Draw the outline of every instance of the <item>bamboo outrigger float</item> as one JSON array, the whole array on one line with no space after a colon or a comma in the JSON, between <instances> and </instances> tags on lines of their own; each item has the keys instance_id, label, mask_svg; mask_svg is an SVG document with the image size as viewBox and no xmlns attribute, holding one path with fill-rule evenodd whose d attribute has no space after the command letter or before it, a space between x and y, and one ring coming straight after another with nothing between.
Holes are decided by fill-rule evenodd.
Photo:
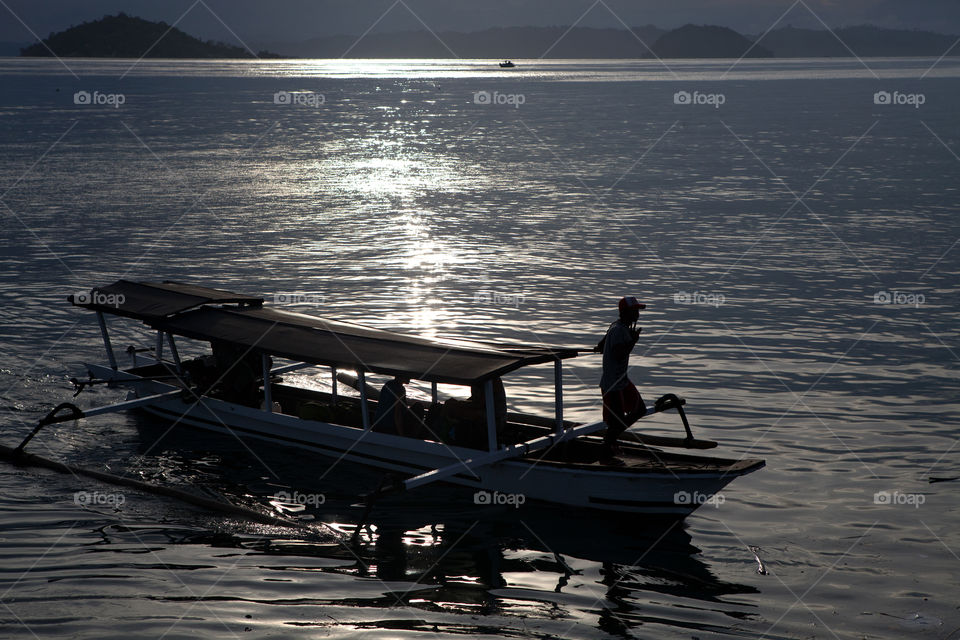
<instances>
[{"instance_id":1,"label":"bamboo outrigger float","mask_svg":"<svg viewBox=\"0 0 960 640\"><path fill-rule=\"evenodd\" d=\"M582 354L584 349L423 338L263 306L263 298L186 284L120 281L70 298L74 305L96 312L109 365L88 364L89 380L75 381L79 392L89 384L103 383L129 389L127 401L84 411L65 403L50 413L19 449L45 424L137 408L173 422L177 428L193 427L255 438L365 465L392 474L391 490L412 489L439 481L500 494L522 494L526 500L608 511L686 516L735 478L763 467L763 460L736 460L662 451L656 447L709 448L717 443L693 438L680 399L669 394L647 409L647 414L675 409L683 416L686 438L634 435L622 442L624 466L600 465L602 421L576 425L563 418L562 361ZM418 438L374 431L371 418L376 404L365 378L370 373L430 382L432 399L425 424L442 411L437 384L463 385L482 390L485 424L473 424L469 443L428 427ZM519 368L552 363L555 372L554 417L508 413L505 425L495 419L494 380ZM128 348L132 365L121 369L109 337L106 315L139 320L157 333L153 350ZM283 384L280 374L317 366L330 369L331 392L322 392ZM215 355L181 360L177 338L210 343ZM357 371L359 398L338 392L338 379L347 370ZM292 363L273 367L273 359L287 359Z\"/></svg>"}]
</instances>

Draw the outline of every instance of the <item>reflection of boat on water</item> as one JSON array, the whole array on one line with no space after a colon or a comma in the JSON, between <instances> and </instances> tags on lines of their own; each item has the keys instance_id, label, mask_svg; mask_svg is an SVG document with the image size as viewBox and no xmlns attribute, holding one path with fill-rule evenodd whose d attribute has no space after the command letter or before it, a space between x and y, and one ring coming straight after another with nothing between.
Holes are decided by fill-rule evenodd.
<instances>
[{"instance_id":1,"label":"reflection of boat on water","mask_svg":"<svg viewBox=\"0 0 960 640\"><path fill-rule=\"evenodd\" d=\"M602 517L590 523L574 523L555 514L534 514L525 509L513 516L503 513L470 522L458 519L410 529L388 519L379 519L361 552L371 562L370 576L385 581L413 581L418 587L408 596L430 607L434 602L463 613L506 616L548 606L554 618L580 620L579 624L606 630L664 626L723 632L732 620L750 619L757 611L734 597L759 592L754 586L719 579L699 555L681 521L624 522L621 516Z\"/></svg>"},{"instance_id":2,"label":"reflection of boat on water","mask_svg":"<svg viewBox=\"0 0 960 640\"><path fill-rule=\"evenodd\" d=\"M501 62L500 61L499 66L502 68L514 68L516 65L510 60L505 60Z\"/></svg>"},{"instance_id":3,"label":"reflection of boat on water","mask_svg":"<svg viewBox=\"0 0 960 640\"><path fill-rule=\"evenodd\" d=\"M702 592L717 595L752 591L751 587L721 583L698 557L701 551L694 545L682 519L599 512L586 519L571 518L569 513L544 504L530 503L517 507L478 504L470 490L448 485L433 487L430 491L401 494L383 499L370 514L366 514L358 495L378 482L378 473L364 466L346 462L337 473L326 474L326 468L313 466L311 457L303 452L284 448L257 451L254 457L246 446L229 436L170 431L163 423L144 415L135 421L144 443L150 442L161 475L177 477L187 470L203 486L228 495L231 502L253 501L291 517L308 516L307 522L331 522L346 535L356 533L358 548L379 555L403 538L407 553L415 557L424 548L446 549L452 545L463 551L488 553L493 545L499 552L522 549L626 568L638 567L704 586ZM283 483L263 476L263 467L277 469L284 465ZM301 496L324 496L318 505ZM391 566L404 561L400 558L390 558ZM554 567L562 574L564 569L559 563Z\"/></svg>"},{"instance_id":4,"label":"reflection of boat on water","mask_svg":"<svg viewBox=\"0 0 960 640\"><path fill-rule=\"evenodd\" d=\"M123 280L71 298L74 304L97 312L110 366L90 365L90 385L100 382L131 389L127 402L83 411L70 404L72 414L44 419L49 423L137 407L182 426L239 434L367 466L393 475L392 489L408 490L440 481L500 495L521 496L526 500L613 512L687 515L737 477L763 467L763 460L737 460L670 452L651 447L709 448L717 443L693 439L679 397L665 396L647 410L648 414L675 409L683 419L687 438L637 436L642 442L622 442L624 466L602 465L604 423L575 424L563 419L562 362L588 350L564 347L424 338L265 307L262 298L191 285L172 283L136 283ZM414 438L376 430L371 423L376 404L368 395L365 375L374 373L430 383L433 396ZM553 365L555 418L507 413L501 422L494 384L504 375L531 365ZM131 347L132 366L121 370L112 349L104 314L142 321L157 334L152 357L144 358ZM281 374L317 366L328 367L333 384L329 393L282 384ZM175 337L209 344L214 355L181 360ZM337 393L337 370L357 370L360 398ZM470 402L439 401L438 384L467 386L474 392ZM273 358L287 359L291 364L273 367ZM456 408L472 417L460 418L447 409Z\"/></svg>"},{"instance_id":5,"label":"reflection of boat on water","mask_svg":"<svg viewBox=\"0 0 960 640\"><path fill-rule=\"evenodd\" d=\"M479 509L466 513L446 513L442 507L436 507L434 516L438 521L426 525L424 516L404 517L413 511L407 505L387 512L378 512L360 538L373 549L377 548L385 534L388 539L420 531L422 535L435 535L441 552L455 545L458 551L492 557L493 566L486 582L488 587L501 587L509 585L503 574L539 570L556 574L557 591L561 591L572 575L591 565L607 573L630 574L633 580L646 584L644 588L653 591L675 592L683 586L697 589L698 598L711 599L727 594L755 592L752 587L723 582L716 577L702 560L682 522L675 519L646 519L641 522L634 517L603 513L585 522L575 522L553 509L529 508L484 513Z\"/></svg>"},{"instance_id":6,"label":"reflection of boat on water","mask_svg":"<svg viewBox=\"0 0 960 640\"><path fill-rule=\"evenodd\" d=\"M281 557L283 566L298 567L297 557L320 558L327 573L383 582L383 591L372 600L343 595L347 605L364 608L406 606L423 612L415 616L431 621L445 615L452 631L479 623L472 616L483 614L483 626L498 625L512 633L523 624L528 629L548 618L574 621L591 628L657 626L715 631L754 615L754 608L732 596L757 592L752 586L719 578L702 558L682 520L626 514L595 513L589 518L573 518L560 509L529 503L516 508L476 504L471 490L447 485L385 498L364 522L354 543L349 540L364 516L357 494L377 483L379 472L353 462L337 466L338 473L330 473L305 451L281 447L248 449L248 445L224 434L172 430L147 414L134 419L146 457L140 459L142 473L185 480L224 495L229 501L277 507L277 495L293 496L284 512L288 516L309 516L342 532L336 541L323 534L318 541L295 533L275 533L258 544L239 534L235 546ZM284 469L282 482L265 473L263 468ZM319 495L321 504L313 505L302 497ZM743 567L751 567L752 559L744 553ZM310 591L309 579L297 588ZM221 536L215 544L228 546ZM546 608L549 614L530 613Z\"/></svg>"}]
</instances>

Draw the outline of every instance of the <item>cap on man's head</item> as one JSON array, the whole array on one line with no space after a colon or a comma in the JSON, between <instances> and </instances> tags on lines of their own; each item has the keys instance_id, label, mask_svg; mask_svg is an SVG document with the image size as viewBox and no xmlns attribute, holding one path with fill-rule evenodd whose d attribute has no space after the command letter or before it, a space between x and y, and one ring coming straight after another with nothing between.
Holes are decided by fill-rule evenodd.
<instances>
[{"instance_id":1,"label":"cap on man's head","mask_svg":"<svg viewBox=\"0 0 960 640\"><path fill-rule=\"evenodd\" d=\"M618 306L620 313L634 309L641 310L646 308L646 304L640 303L634 296L627 296L620 299Z\"/></svg>"}]
</instances>

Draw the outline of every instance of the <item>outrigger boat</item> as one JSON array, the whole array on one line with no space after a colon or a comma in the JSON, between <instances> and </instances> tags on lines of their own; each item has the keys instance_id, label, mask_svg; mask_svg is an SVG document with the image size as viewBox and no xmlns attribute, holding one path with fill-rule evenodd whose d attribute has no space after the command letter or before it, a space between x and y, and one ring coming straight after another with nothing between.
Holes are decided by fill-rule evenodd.
<instances>
[{"instance_id":1,"label":"outrigger boat","mask_svg":"<svg viewBox=\"0 0 960 640\"><path fill-rule=\"evenodd\" d=\"M96 312L109 365L88 364L88 379L74 381L79 391L97 382L130 390L126 401L85 411L67 402L55 409L37 426L115 411L140 409L172 422L176 428L191 427L255 438L386 471L390 490L407 490L440 481L476 490L577 508L685 517L735 478L764 467L764 460L717 458L665 451L660 447L711 448L717 443L693 438L681 399L669 394L647 409L647 415L670 409L679 411L687 433L683 439L640 434L621 442L623 466L601 465L603 422L576 424L563 418L562 361L593 350L419 337L265 306L261 297L169 281L158 283L122 281L68 298L73 305ZM485 424L474 425L482 435L468 446L442 436L408 437L374 430L370 420L377 406L365 377L370 373L429 382L432 402L427 412L439 411L438 384L483 388ZM507 424L498 431L494 403L494 381L508 373L534 365L554 365L554 417L507 413ZM131 366L121 369L108 332L107 315L140 321L157 333L153 349L128 348ZM330 393L284 384L280 375L309 367L329 368ZM181 360L177 339L209 343L214 354ZM338 391L338 381L348 369L356 372L359 397ZM238 371L254 386L236 389ZM280 358L290 363L275 367Z\"/></svg>"}]
</instances>

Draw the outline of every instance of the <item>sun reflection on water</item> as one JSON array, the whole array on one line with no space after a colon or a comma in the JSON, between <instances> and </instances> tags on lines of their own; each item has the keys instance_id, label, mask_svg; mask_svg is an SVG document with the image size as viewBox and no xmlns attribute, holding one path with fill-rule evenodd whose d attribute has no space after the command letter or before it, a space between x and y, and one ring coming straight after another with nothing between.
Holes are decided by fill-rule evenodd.
<instances>
[{"instance_id":1,"label":"sun reflection on water","mask_svg":"<svg viewBox=\"0 0 960 640\"><path fill-rule=\"evenodd\" d=\"M470 261L462 247L450 242L431 237L428 213L412 213L405 214L403 222L397 223L404 243L399 263L407 283L404 289L405 307L402 320L413 332L431 337L436 337L438 328L449 324L454 317L442 293L442 283L449 277L453 269Z\"/></svg>"}]
</instances>

